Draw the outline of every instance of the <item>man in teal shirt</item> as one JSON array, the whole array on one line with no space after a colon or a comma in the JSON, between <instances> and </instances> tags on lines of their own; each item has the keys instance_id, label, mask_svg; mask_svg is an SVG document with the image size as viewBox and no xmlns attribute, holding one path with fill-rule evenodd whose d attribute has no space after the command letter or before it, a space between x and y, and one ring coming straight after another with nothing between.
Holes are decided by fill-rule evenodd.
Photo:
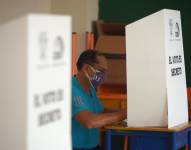
<instances>
[{"instance_id":1,"label":"man in teal shirt","mask_svg":"<svg viewBox=\"0 0 191 150\"><path fill-rule=\"evenodd\" d=\"M115 111L103 108L99 100L96 95L96 90L97 86L101 84L104 80L106 76L107 67L107 63L105 57L101 54L95 50L85 50L80 56L77 62L77 70L78 70L77 74L73 76L72 81L72 138L73 150L99 150L99 133L98 128L102 127L108 124L114 123L125 119L127 114L126 111L127 110Z\"/></svg>"}]
</instances>

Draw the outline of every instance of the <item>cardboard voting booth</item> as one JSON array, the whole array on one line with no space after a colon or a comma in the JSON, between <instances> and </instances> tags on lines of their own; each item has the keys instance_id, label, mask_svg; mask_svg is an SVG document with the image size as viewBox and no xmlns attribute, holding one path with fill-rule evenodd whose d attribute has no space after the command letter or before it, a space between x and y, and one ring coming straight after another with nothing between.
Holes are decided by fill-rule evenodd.
<instances>
[{"instance_id":1,"label":"cardboard voting booth","mask_svg":"<svg viewBox=\"0 0 191 150\"><path fill-rule=\"evenodd\" d=\"M169 127L173 127L188 121L188 109L186 87L185 69L184 62L183 42L182 33L180 12L178 11L164 9L126 26L126 41L127 71L128 113L128 126L135 127Z\"/></svg>"},{"instance_id":2,"label":"cardboard voting booth","mask_svg":"<svg viewBox=\"0 0 191 150\"><path fill-rule=\"evenodd\" d=\"M0 95L1 99L0 112L0 116L1 120L0 125L0 150L70 150L71 148L70 117L71 81L71 19L69 16L43 15L36 15L29 15L15 20L0 26Z\"/></svg>"}]
</instances>

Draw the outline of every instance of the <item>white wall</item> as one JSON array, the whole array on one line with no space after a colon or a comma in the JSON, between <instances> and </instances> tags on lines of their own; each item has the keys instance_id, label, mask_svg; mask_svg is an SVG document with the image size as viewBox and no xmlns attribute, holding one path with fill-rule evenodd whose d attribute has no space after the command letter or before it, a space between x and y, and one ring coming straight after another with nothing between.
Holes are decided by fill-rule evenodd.
<instances>
[{"instance_id":1,"label":"white wall","mask_svg":"<svg viewBox=\"0 0 191 150\"><path fill-rule=\"evenodd\" d=\"M92 31L92 21L94 21L98 19L98 6L99 0L86 0L86 30L88 31Z\"/></svg>"},{"instance_id":2,"label":"white wall","mask_svg":"<svg viewBox=\"0 0 191 150\"><path fill-rule=\"evenodd\" d=\"M13 19L28 13L50 13L51 9L51 0L0 0L0 24L1 24L5 22Z\"/></svg>"},{"instance_id":3,"label":"white wall","mask_svg":"<svg viewBox=\"0 0 191 150\"><path fill-rule=\"evenodd\" d=\"M72 16L73 32L77 32L78 36L77 43L77 57L84 50L85 46L85 32L87 31L91 31L92 23L93 20L97 20L98 16L98 0L0 0L0 24L1 24L8 21L28 13L44 13L63 14L67 14Z\"/></svg>"},{"instance_id":4,"label":"white wall","mask_svg":"<svg viewBox=\"0 0 191 150\"><path fill-rule=\"evenodd\" d=\"M52 0L51 8L51 12L55 14L68 14L72 16L73 32L77 32L78 37L77 38L77 57L85 48L85 32L87 31L91 31L92 21L93 20L97 20L98 16L98 0Z\"/></svg>"}]
</instances>

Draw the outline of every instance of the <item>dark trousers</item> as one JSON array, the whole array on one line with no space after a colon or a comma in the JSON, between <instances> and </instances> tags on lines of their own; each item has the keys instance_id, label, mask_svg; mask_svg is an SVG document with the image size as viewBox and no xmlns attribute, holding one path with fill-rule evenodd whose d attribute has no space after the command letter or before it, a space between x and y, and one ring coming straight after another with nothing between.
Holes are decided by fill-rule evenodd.
<instances>
[{"instance_id":1,"label":"dark trousers","mask_svg":"<svg viewBox=\"0 0 191 150\"><path fill-rule=\"evenodd\" d=\"M100 146L96 146L98 147L88 149L80 148L73 148L73 150L101 150L101 147Z\"/></svg>"}]
</instances>

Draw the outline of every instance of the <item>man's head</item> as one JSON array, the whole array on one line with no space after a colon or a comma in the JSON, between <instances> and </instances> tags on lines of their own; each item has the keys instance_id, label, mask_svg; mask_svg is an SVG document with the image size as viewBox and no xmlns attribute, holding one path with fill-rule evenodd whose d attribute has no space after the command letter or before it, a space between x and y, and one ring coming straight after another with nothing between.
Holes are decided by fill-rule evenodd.
<instances>
[{"instance_id":1,"label":"man's head","mask_svg":"<svg viewBox=\"0 0 191 150\"><path fill-rule=\"evenodd\" d=\"M101 78L101 75L105 75L105 74L107 70L107 63L106 59L104 55L95 50L85 50L79 57L78 61L77 62L77 69L79 73L83 74L88 78L90 79L88 80L92 80L95 76L96 75L100 76Z\"/></svg>"}]
</instances>

